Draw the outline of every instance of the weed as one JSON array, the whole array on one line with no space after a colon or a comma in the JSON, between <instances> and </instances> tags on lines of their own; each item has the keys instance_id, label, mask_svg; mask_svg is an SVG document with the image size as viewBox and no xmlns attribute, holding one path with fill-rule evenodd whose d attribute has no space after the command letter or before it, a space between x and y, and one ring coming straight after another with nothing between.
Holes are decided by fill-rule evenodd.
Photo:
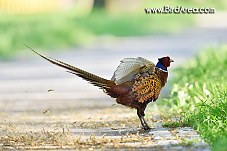
<instances>
[{"instance_id":1,"label":"weed","mask_svg":"<svg viewBox=\"0 0 227 151\"><path fill-rule=\"evenodd\" d=\"M161 125L164 127L173 128L182 127L186 127L190 125L187 123L186 123L179 121L172 121L170 122L165 122Z\"/></svg>"}]
</instances>

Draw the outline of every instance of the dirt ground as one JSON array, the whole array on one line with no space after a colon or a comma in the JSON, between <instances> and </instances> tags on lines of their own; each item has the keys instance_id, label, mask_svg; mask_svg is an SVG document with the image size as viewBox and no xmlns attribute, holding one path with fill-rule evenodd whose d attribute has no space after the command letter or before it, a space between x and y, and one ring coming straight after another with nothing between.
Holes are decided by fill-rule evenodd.
<instances>
[{"instance_id":1,"label":"dirt ground","mask_svg":"<svg viewBox=\"0 0 227 151\"><path fill-rule=\"evenodd\" d=\"M159 115L160 114L155 104L149 107L149 113L146 117L152 129L149 133L142 130L136 114L136 111L114 103L107 99L110 102L105 104L106 100L105 98L99 100L78 100L54 101L56 102L49 101L19 102L22 104L27 104L25 108L20 108L20 104L18 107L10 101L0 103L1 111L0 115L1 119L0 126L0 149L6 150L51 150L79 150L83 149L96 150L121 149L130 150L134 149L157 150L179 150L183 149L192 150L209 150L199 137L197 133L193 132L192 129L180 130L180 128L163 128L162 125L163 122ZM185 140L190 140L193 139L200 143L198 146L190 144L182 145ZM79 101L83 101L90 102L94 106L79 105ZM50 104L47 106L43 106L39 104ZM99 101L99 104L94 103Z\"/></svg>"},{"instance_id":2,"label":"dirt ground","mask_svg":"<svg viewBox=\"0 0 227 151\"><path fill-rule=\"evenodd\" d=\"M152 140L152 135L147 134L146 136L139 135L139 133L145 133L139 129L140 124L135 111L122 106L110 103L101 103L107 100L103 99L99 100L57 101L53 102L48 101L20 102L22 104L27 104L25 108L18 107L11 101L1 102L0 107L2 109L0 114L1 118L0 127L0 144L3 149L46 149L67 149L90 148L115 147L124 146L128 143L139 142L141 145ZM78 106L78 101L86 101L92 103L99 101L101 102L91 107L84 106L82 105ZM50 104L47 106L41 106L38 104ZM149 119L149 122L152 126L152 123ZM100 104L106 104L101 106Z\"/></svg>"}]
</instances>

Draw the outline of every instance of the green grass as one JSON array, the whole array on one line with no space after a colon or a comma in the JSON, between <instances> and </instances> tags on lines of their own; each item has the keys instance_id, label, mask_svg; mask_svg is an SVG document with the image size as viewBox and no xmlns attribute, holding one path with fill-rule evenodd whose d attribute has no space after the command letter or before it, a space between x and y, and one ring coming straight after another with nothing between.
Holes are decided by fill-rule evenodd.
<instances>
[{"instance_id":1,"label":"green grass","mask_svg":"<svg viewBox=\"0 0 227 151\"><path fill-rule=\"evenodd\" d=\"M184 63L184 66L175 70L175 76L173 82L173 88L170 99L165 99L163 104L167 104L169 107L169 112L174 116L180 116L181 125L183 123L188 124L198 131L201 135L208 143L212 145L213 150L227 150L227 84L227 79L226 81L227 73L227 46L223 46L218 48L211 48L204 51L196 57L193 61Z\"/></svg>"},{"instance_id":2,"label":"green grass","mask_svg":"<svg viewBox=\"0 0 227 151\"><path fill-rule=\"evenodd\" d=\"M171 128L184 127L188 126L188 123L187 123L180 121L168 121L166 122L161 126Z\"/></svg>"},{"instance_id":3,"label":"green grass","mask_svg":"<svg viewBox=\"0 0 227 151\"><path fill-rule=\"evenodd\" d=\"M138 14L125 14L127 13L113 15L106 13L102 12L98 12L94 14L84 17L80 17L76 15L71 12L66 12L54 14L30 15L0 15L0 56L2 57L12 55L18 52L18 50L24 50L25 48L22 43L25 43L33 47L37 48L62 49L75 46L87 44L91 43L96 41L96 36L109 36L113 37L126 36L151 35L158 34L163 34L172 33L183 29L192 25L193 21L192 16L178 15L146 15L143 11Z\"/></svg>"}]
</instances>

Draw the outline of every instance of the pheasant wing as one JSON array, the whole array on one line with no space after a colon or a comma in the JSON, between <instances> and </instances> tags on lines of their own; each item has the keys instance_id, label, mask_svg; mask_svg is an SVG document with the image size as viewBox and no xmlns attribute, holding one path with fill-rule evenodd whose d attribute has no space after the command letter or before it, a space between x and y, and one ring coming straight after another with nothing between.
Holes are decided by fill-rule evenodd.
<instances>
[{"instance_id":1,"label":"pheasant wing","mask_svg":"<svg viewBox=\"0 0 227 151\"><path fill-rule=\"evenodd\" d=\"M157 99L162 88L162 83L158 76L156 74L152 74L152 75L145 77L141 77L137 80L135 82L132 87L132 91L131 92L132 94L138 102L143 103L147 101L148 100L155 101Z\"/></svg>"},{"instance_id":2,"label":"pheasant wing","mask_svg":"<svg viewBox=\"0 0 227 151\"><path fill-rule=\"evenodd\" d=\"M152 62L146 59L141 57L136 57L138 58L126 58L122 60L121 61L120 65L119 65L114 73L114 74L111 80L115 82L116 84L120 84L125 82L127 81L131 81L136 74L139 73L142 68L146 66L150 66L149 67L152 71L149 72L154 72L155 68L155 64Z\"/></svg>"}]
</instances>

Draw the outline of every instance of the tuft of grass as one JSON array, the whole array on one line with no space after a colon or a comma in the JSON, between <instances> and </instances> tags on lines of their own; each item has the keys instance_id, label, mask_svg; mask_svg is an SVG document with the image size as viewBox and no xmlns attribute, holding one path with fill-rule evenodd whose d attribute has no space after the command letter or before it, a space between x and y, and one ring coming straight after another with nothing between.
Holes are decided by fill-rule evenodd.
<instances>
[{"instance_id":1,"label":"tuft of grass","mask_svg":"<svg viewBox=\"0 0 227 151\"><path fill-rule=\"evenodd\" d=\"M191 146L196 142L193 140L185 139L181 139L181 140L179 144L179 145L186 146Z\"/></svg>"},{"instance_id":2,"label":"tuft of grass","mask_svg":"<svg viewBox=\"0 0 227 151\"><path fill-rule=\"evenodd\" d=\"M219 144L223 144L227 144L227 82L226 78L227 72L227 46L223 46L218 48L210 48L204 51L200 54L192 61L186 65L175 70L176 74L173 82L174 83L170 98L164 100L164 103L168 105L170 113L174 116L177 117L177 116L181 118L180 123L172 123L172 126L176 126L183 123L188 124L198 131L205 140L213 146L214 150L219 150ZM171 124L167 124L167 126L171 126ZM227 150L226 145L223 146Z\"/></svg>"},{"instance_id":3,"label":"tuft of grass","mask_svg":"<svg viewBox=\"0 0 227 151\"><path fill-rule=\"evenodd\" d=\"M161 125L164 127L173 128L182 127L186 127L190 125L187 123L185 123L181 121L174 121L168 122L169 121L165 122Z\"/></svg>"}]
</instances>

